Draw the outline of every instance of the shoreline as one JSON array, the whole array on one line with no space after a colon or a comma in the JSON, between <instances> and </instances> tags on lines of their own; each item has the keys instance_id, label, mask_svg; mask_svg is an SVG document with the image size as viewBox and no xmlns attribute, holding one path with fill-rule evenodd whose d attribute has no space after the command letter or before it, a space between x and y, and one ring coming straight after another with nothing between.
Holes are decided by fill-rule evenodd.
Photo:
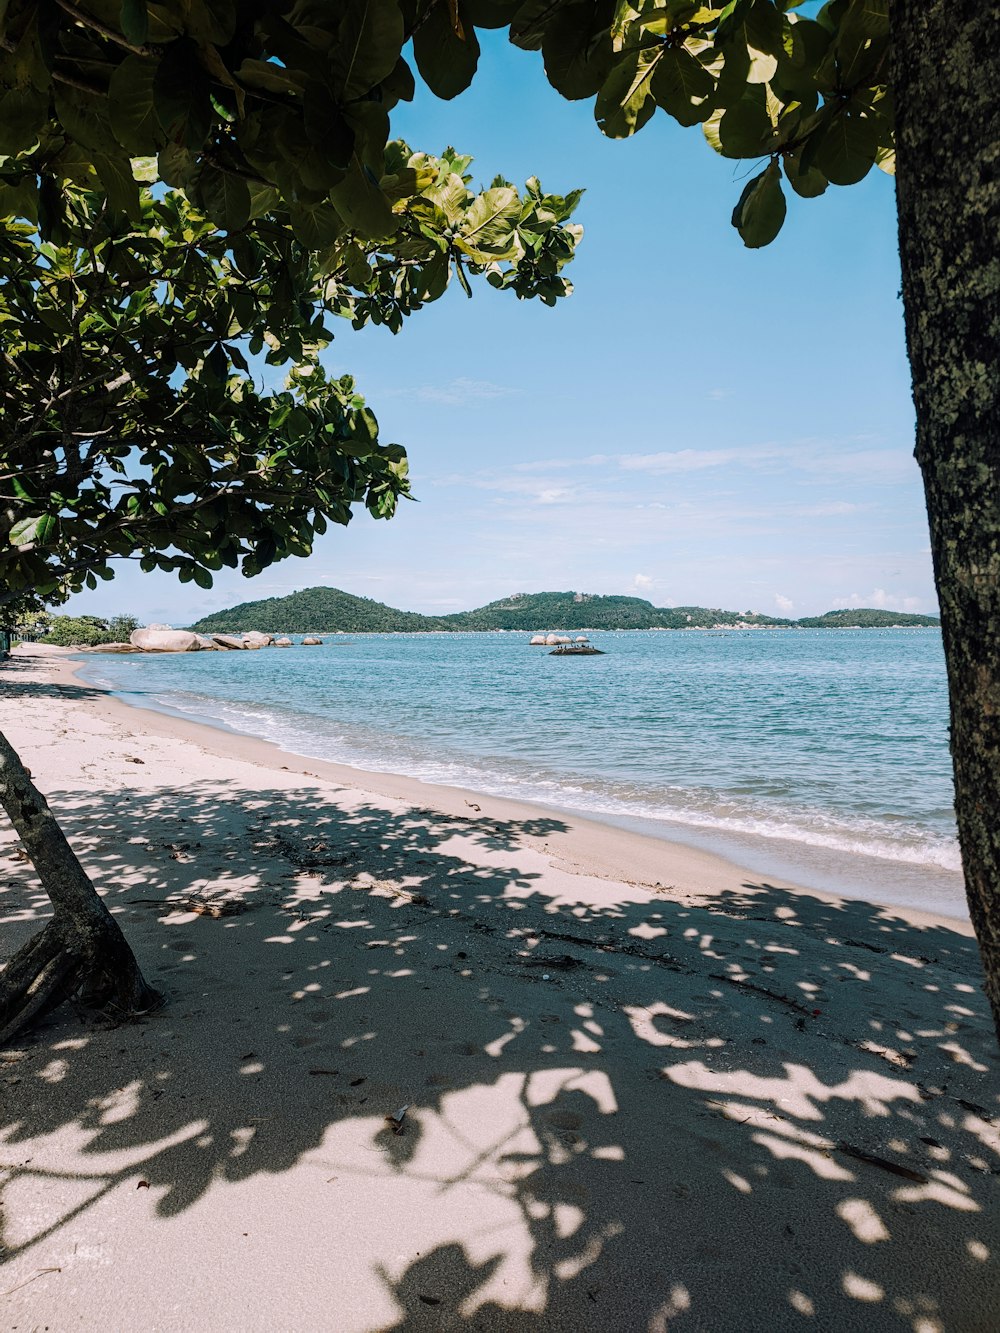
<instances>
[{"instance_id":1,"label":"shoreline","mask_svg":"<svg viewBox=\"0 0 1000 1333\"><path fill-rule=\"evenodd\" d=\"M968 1333L1000 1325L994 1225L1000 1152L1000 1062L969 924L755 878L722 858L520 803L309 761L298 763L274 745L133 707L76 677L73 655L18 653L0 666L0 726L15 745L166 1007L129 1023L104 1022L68 1003L0 1055L0 1316L4 1328L108 1326L160 1333L337 1327L338 1333L651 1333L688 1327L722 1333L792 1333L811 1325L886 1333ZM0 825L0 936L6 956L39 932L51 909L6 822Z\"/></svg>"},{"instance_id":2,"label":"shoreline","mask_svg":"<svg viewBox=\"0 0 1000 1333\"><path fill-rule=\"evenodd\" d=\"M167 704L136 703L126 693L87 679L88 687L104 692L118 706L173 726L194 728L183 735L209 747L207 735L232 738L232 751L216 740L219 754L249 755L244 746L262 746L271 764L279 754L290 762L280 766L321 775L344 786L373 792L381 796L433 805L439 800L448 813L486 800L499 810L532 811L570 821L570 832L558 841L586 844L586 864L600 864L603 876L653 886L664 876L656 873L657 860L703 856L710 883L720 883L718 862L747 879L765 879L834 901L842 899L870 901L914 919L970 923L961 872L781 838L658 820L648 816L587 810L538 800L497 795L484 788L458 786L303 754L264 737L238 730L211 716L193 717ZM85 672L98 651L76 659L72 673ZM609 835L614 838L613 856L603 850ZM75 655L70 649L59 651L59 657Z\"/></svg>"}]
</instances>

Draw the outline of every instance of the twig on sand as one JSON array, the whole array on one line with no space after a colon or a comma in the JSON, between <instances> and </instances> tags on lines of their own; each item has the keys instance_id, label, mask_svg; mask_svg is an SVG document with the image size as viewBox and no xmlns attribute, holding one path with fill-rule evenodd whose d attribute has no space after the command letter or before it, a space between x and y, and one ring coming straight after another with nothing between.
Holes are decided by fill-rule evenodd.
<instances>
[{"instance_id":1,"label":"twig on sand","mask_svg":"<svg viewBox=\"0 0 1000 1333\"><path fill-rule=\"evenodd\" d=\"M42 1275L53 1273L61 1273L61 1267L47 1267L36 1270L34 1274L12 1288L0 1293L0 1298L12 1295L17 1291L28 1285Z\"/></svg>"},{"instance_id":2,"label":"twig on sand","mask_svg":"<svg viewBox=\"0 0 1000 1333\"><path fill-rule=\"evenodd\" d=\"M760 994L774 1000L807 1016L813 1016L814 1011L797 1000L791 997L757 984L748 979L740 978L725 974L711 973L711 978Z\"/></svg>"}]
</instances>

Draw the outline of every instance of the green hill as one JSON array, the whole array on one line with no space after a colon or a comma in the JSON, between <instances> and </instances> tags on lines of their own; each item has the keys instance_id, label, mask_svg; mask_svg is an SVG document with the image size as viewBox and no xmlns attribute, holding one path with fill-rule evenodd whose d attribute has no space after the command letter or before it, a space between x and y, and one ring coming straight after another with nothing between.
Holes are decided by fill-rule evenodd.
<instances>
[{"instance_id":1,"label":"green hill","mask_svg":"<svg viewBox=\"0 0 1000 1333\"><path fill-rule=\"evenodd\" d=\"M605 596L568 592L516 594L470 611L435 617L394 609L379 602L327 587L314 587L283 597L244 603L202 618L192 628L201 633L238 633L253 629L269 633L348 632L509 631L721 628L725 627L814 627L818 628L916 626L939 625L934 617L866 609L835 611L795 622L750 612L739 612L693 606L657 608L645 599L626 596Z\"/></svg>"},{"instance_id":2,"label":"green hill","mask_svg":"<svg viewBox=\"0 0 1000 1333\"><path fill-rule=\"evenodd\" d=\"M940 625L940 618L912 613L900 613L871 608L832 610L822 616L802 618L797 623L799 627L812 628L881 628L904 627L927 627Z\"/></svg>"},{"instance_id":3,"label":"green hill","mask_svg":"<svg viewBox=\"0 0 1000 1333\"><path fill-rule=\"evenodd\" d=\"M334 588L314 586L281 598L270 598L245 603L205 616L190 628L202 633L236 633L254 630L272 634L345 631L352 632L413 632L449 628L439 619L394 609L371 599L355 596Z\"/></svg>"},{"instance_id":4,"label":"green hill","mask_svg":"<svg viewBox=\"0 0 1000 1333\"><path fill-rule=\"evenodd\" d=\"M550 592L537 594L516 594L472 611L444 616L445 621L457 630L545 630L686 628L736 623L775 626L789 623L771 617L695 607L673 608L656 608L648 600L627 596L606 596L569 592Z\"/></svg>"}]
</instances>

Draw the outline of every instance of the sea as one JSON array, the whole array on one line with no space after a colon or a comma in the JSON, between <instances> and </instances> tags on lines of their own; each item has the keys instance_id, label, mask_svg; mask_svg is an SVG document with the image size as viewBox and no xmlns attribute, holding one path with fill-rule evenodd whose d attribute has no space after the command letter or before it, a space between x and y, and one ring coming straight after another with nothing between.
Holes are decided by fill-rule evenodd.
<instances>
[{"instance_id":1,"label":"sea","mask_svg":"<svg viewBox=\"0 0 1000 1333\"><path fill-rule=\"evenodd\" d=\"M601 656L557 657L519 633L327 635L323 647L164 655L87 655L80 674L130 702L274 742L289 753L530 802L723 854L762 881L769 876L880 903L918 908L960 918L966 915L954 818L944 658L938 629L624 631L589 633Z\"/></svg>"}]
</instances>

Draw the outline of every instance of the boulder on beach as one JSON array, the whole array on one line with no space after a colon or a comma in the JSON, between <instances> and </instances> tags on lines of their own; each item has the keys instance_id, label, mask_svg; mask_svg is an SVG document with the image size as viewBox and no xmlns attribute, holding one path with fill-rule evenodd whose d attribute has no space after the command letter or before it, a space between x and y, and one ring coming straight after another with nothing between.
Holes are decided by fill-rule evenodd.
<instances>
[{"instance_id":1,"label":"boulder on beach","mask_svg":"<svg viewBox=\"0 0 1000 1333\"><path fill-rule=\"evenodd\" d=\"M190 631L148 627L134 630L130 636L130 641L133 646L147 652L178 652L197 651L199 647L197 635Z\"/></svg>"},{"instance_id":2,"label":"boulder on beach","mask_svg":"<svg viewBox=\"0 0 1000 1333\"><path fill-rule=\"evenodd\" d=\"M251 631L246 633L242 636L243 642L245 647L263 647L270 646L273 642L273 636L259 631Z\"/></svg>"},{"instance_id":3,"label":"boulder on beach","mask_svg":"<svg viewBox=\"0 0 1000 1333\"><path fill-rule=\"evenodd\" d=\"M220 634L216 634L211 636L216 647L227 650L243 650L245 646L242 638L230 635Z\"/></svg>"},{"instance_id":4,"label":"boulder on beach","mask_svg":"<svg viewBox=\"0 0 1000 1333\"><path fill-rule=\"evenodd\" d=\"M322 646L323 640L316 636L305 636L301 641L302 646Z\"/></svg>"}]
</instances>

